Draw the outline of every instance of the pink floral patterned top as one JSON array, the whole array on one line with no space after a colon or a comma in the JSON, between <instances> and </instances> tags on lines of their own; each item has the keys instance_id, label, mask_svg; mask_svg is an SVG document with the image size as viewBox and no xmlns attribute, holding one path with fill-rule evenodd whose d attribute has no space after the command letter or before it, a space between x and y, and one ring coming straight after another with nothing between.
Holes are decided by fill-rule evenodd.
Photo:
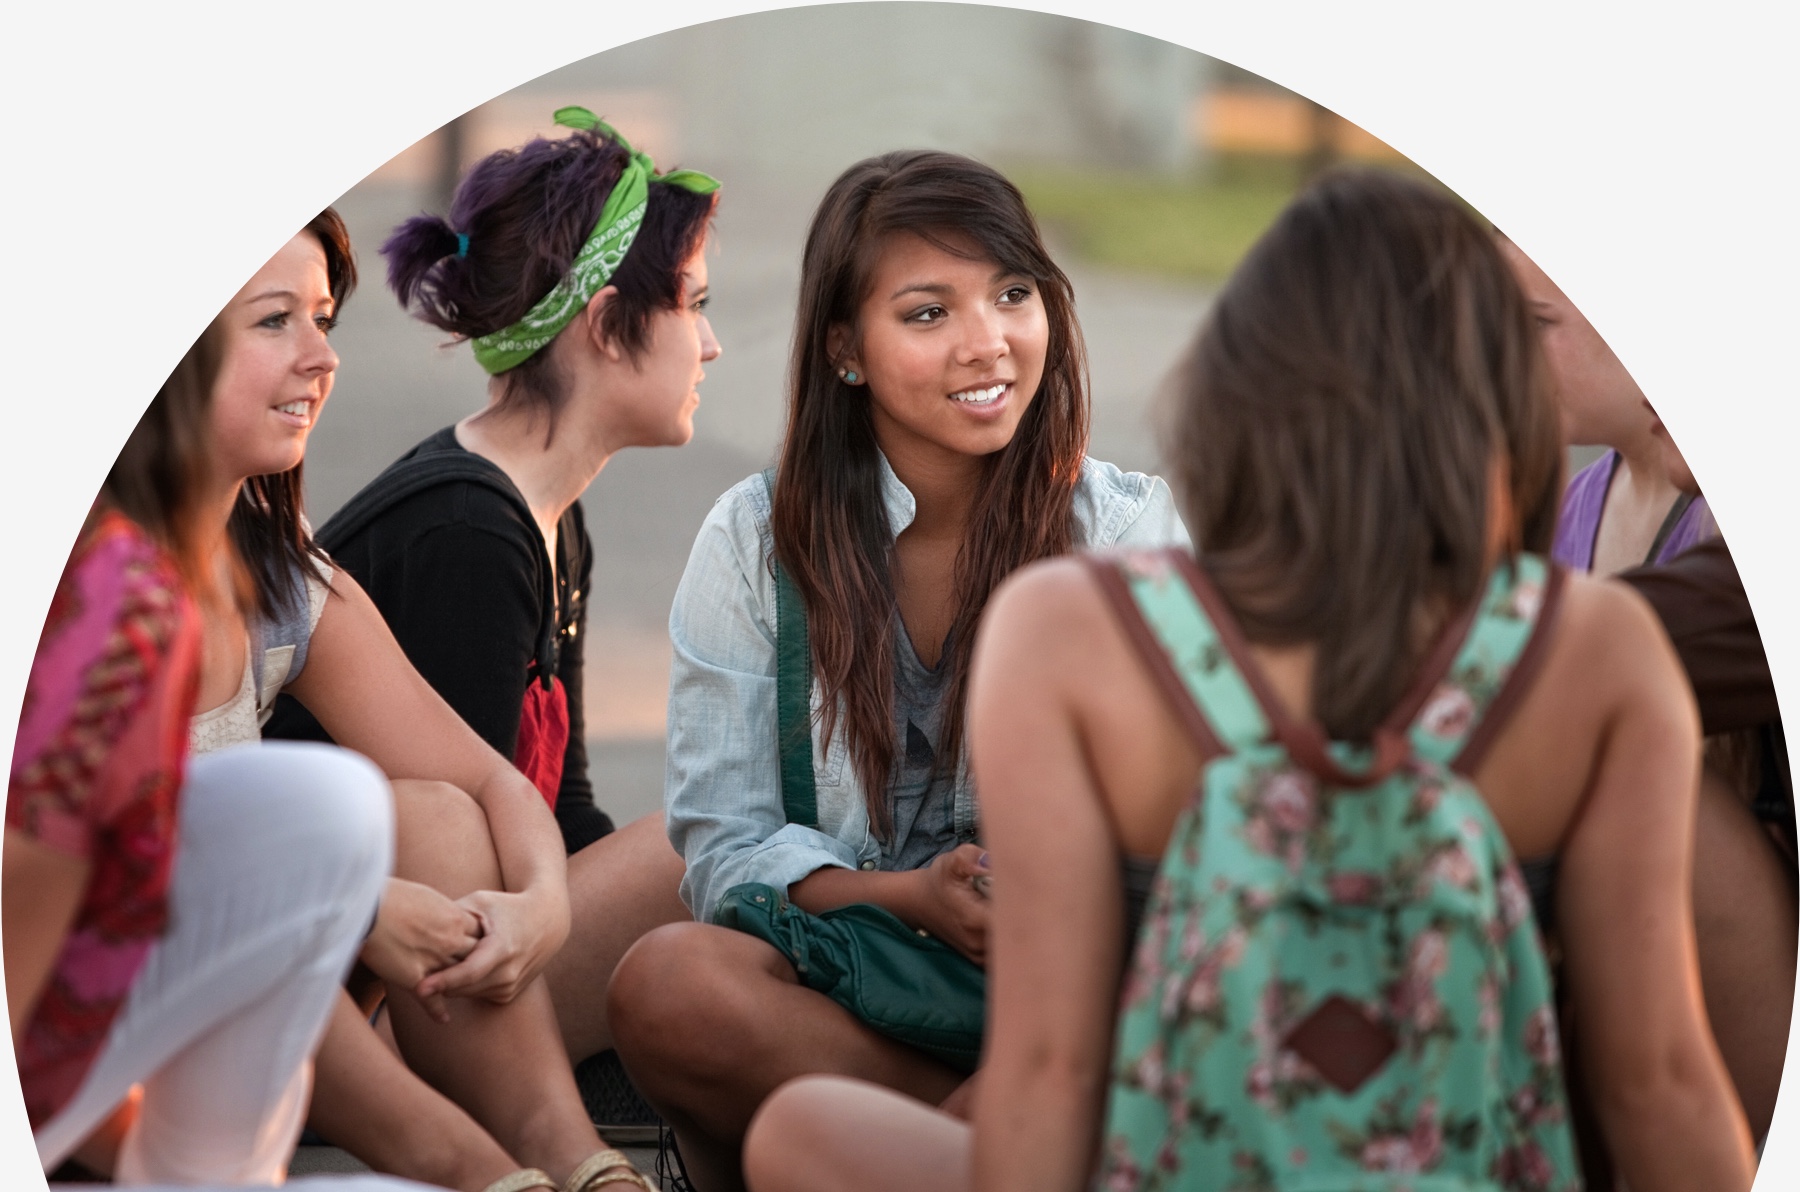
<instances>
[{"instance_id":1,"label":"pink floral patterned top","mask_svg":"<svg viewBox=\"0 0 1800 1192\"><path fill-rule=\"evenodd\" d=\"M113 1019L167 918L167 892L176 846L177 802L198 675L199 622L171 561L140 527L118 513L103 513L83 536L59 581L31 669L9 777L5 827L92 865L81 905L19 1043L18 1065L28 1116L35 1129L72 1097L107 1037Z\"/></svg>"}]
</instances>

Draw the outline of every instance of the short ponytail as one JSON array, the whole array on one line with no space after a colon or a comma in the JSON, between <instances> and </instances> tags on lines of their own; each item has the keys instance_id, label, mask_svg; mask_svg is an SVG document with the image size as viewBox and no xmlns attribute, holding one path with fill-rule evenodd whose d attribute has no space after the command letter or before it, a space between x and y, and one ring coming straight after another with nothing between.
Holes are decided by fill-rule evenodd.
<instances>
[{"instance_id":1,"label":"short ponytail","mask_svg":"<svg viewBox=\"0 0 1800 1192\"><path fill-rule=\"evenodd\" d=\"M451 321L454 316L440 308L445 275L448 271L459 268L465 258L458 255L463 240L441 216L425 214L409 219L396 230L382 249L388 263L388 283L405 307L417 306L431 314L422 316L435 323Z\"/></svg>"}]
</instances>

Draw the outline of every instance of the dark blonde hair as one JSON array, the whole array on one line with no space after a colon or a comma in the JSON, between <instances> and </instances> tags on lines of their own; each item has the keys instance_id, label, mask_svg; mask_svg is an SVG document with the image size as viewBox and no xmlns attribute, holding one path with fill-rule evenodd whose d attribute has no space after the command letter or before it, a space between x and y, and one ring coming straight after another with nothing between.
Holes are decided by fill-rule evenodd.
<instances>
[{"instance_id":1,"label":"dark blonde hair","mask_svg":"<svg viewBox=\"0 0 1800 1192\"><path fill-rule=\"evenodd\" d=\"M208 423L220 361L219 330L216 322L208 326L172 370L136 424L102 484L97 506L113 508L135 522L171 555L190 590L201 595L212 589L205 573L211 544L203 540L203 507L210 470Z\"/></svg>"},{"instance_id":2,"label":"dark blonde hair","mask_svg":"<svg viewBox=\"0 0 1800 1192\"><path fill-rule=\"evenodd\" d=\"M1451 196L1423 183L1375 170L1330 173L1295 199L1247 256L1216 302L1173 389L1172 462L1196 552L1253 641L1317 644L1313 705L1318 719L1334 738L1365 741L1403 694L1433 633L1446 616L1477 598L1490 561L1489 503L1495 465L1504 463L1510 495L1508 548L1547 552L1554 532L1562 483L1563 451L1545 367L1530 312L1492 237Z\"/></svg>"}]
</instances>

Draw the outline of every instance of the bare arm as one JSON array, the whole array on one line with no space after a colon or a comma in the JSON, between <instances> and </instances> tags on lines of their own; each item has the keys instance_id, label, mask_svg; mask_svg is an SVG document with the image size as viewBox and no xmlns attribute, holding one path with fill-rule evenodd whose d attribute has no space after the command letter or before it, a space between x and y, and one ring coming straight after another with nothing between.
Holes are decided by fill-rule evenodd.
<instances>
[{"instance_id":1,"label":"bare arm","mask_svg":"<svg viewBox=\"0 0 1800 1192\"><path fill-rule=\"evenodd\" d=\"M39 842L8 826L0 858L0 943L3 947L5 986L13 1042L16 1051L24 1026L41 995L80 906L92 863Z\"/></svg>"},{"instance_id":2,"label":"bare arm","mask_svg":"<svg viewBox=\"0 0 1800 1192\"><path fill-rule=\"evenodd\" d=\"M305 668L289 689L339 744L366 755L391 778L444 781L465 791L483 808L504 881L505 892L478 892L461 900L484 919L484 941L459 965L427 979L421 994L462 991L505 1002L531 981L566 938L570 925L563 842L551 811L531 783L475 733L411 666L371 600L341 568L332 579L332 593L311 639Z\"/></svg>"},{"instance_id":3,"label":"bare arm","mask_svg":"<svg viewBox=\"0 0 1800 1192\"><path fill-rule=\"evenodd\" d=\"M1000 589L983 621L971 689L970 738L976 779L983 798L983 824L995 871L990 949L990 1034L975 1105L974 1187L992 1191L1073 1192L1086 1187L1097 1143L1122 948L1123 897L1114 829L1105 809L1080 711L1070 693L1071 677L1093 673L1083 663L1093 645L1089 617L1103 612L1079 572L1068 568L1029 570Z\"/></svg>"},{"instance_id":4,"label":"bare arm","mask_svg":"<svg viewBox=\"0 0 1800 1192\"><path fill-rule=\"evenodd\" d=\"M1635 1192L1686 1189L1749 1189L1754 1170L1749 1132L1706 1020L1699 982L1690 895L1699 754L1698 718L1672 649L1640 599L1610 590L1604 653L1618 704L1608 718L1593 779L1563 853L1557 910L1574 1000L1576 1030L1600 1119L1616 1163Z\"/></svg>"}]
</instances>

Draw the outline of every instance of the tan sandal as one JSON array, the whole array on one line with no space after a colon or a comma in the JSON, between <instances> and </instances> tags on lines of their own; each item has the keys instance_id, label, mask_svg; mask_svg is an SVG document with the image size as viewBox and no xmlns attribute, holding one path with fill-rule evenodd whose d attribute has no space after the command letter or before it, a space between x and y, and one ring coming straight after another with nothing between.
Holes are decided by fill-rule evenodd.
<instances>
[{"instance_id":1,"label":"tan sandal","mask_svg":"<svg viewBox=\"0 0 1800 1192\"><path fill-rule=\"evenodd\" d=\"M560 1192L595 1192L605 1185L630 1185L648 1192L659 1192L658 1188L643 1174L636 1169L622 1152L610 1148L595 1153L578 1165L561 1187Z\"/></svg>"},{"instance_id":2,"label":"tan sandal","mask_svg":"<svg viewBox=\"0 0 1800 1192\"><path fill-rule=\"evenodd\" d=\"M526 1192L531 1189L548 1189L552 1192L561 1192L555 1181L544 1171L534 1168L523 1168L500 1178L486 1187L483 1192Z\"/></svg>"}]
</instances>

